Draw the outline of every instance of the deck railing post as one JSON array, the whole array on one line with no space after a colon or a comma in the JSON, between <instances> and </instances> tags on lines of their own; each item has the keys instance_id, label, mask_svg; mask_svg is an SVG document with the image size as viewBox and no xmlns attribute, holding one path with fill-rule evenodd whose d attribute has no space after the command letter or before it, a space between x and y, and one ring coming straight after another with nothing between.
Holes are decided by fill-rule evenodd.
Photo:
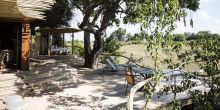
<instances>
[{"instance_id":1,"label":"deck railing post","mask_svg":"<svg viewBox=\"0 0 220 110\"><path fill-rule=\"evenodd\" d=\"M30 26L29 22L23 22L22 25L22 40L21 44L22 42L21 47L21 69L24 70L29 70L29 60L30 44Z\"/></svg>"}]
</instances>

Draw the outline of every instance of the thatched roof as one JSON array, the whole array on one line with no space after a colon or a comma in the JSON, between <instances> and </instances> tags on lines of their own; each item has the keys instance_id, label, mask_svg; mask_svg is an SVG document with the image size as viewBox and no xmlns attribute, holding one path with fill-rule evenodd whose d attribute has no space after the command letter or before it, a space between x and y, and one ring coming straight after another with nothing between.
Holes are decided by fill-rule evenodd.
<instances>
[{"instance_id":1,"label":"thatched roof","mask_svg":"<svg viewBox=\"0 0 220 110\"><path fill-rule=\"evenodd\" d=\"M0 19L6 19L21 20L38 19L42 19L44 18L43 13L42 11L49 10L51 6L52 5L54 4L54 0L0 0Z\"/></svg>"},{"instance_id":2,"label":"thatched roof","mask_svg":"<svg viewBox=\"0 0 220 110\"><path fill-rule=\"evenodd\" d=\"M81 30L74 28L43 28L38 30L37 31L37 32L41 32L52 33L73 33L81 31Z\"/></svg>"}]
</instances>

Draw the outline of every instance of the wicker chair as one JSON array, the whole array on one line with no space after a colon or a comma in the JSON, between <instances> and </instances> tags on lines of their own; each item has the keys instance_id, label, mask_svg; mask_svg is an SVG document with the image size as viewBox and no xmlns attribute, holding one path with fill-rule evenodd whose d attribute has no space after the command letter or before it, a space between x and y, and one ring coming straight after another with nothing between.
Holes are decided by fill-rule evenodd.
<instances>
[{"instance_id":1,"label":"wicker chair","mask_svg":"<svg viewBox=\"0 0 220 110\"><path fill-rule=\"evenodd\" d=\"M126 88L125 95L127 95L127 91L128 85L131 85L132 87L137 84L137 83L141 81L141 76L139 75L134 75L132 71L132 67L129 67L129 66L125 68L125 80L127 83L126 84Z\"/></svg>"}]
</instances>

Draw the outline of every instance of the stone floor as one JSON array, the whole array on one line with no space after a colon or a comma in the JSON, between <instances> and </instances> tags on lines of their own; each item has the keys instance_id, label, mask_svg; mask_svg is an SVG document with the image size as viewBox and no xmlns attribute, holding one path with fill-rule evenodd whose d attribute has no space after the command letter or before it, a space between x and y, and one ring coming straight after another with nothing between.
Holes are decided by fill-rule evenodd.
<instances>
[{"instance_id":1,"label":"stone floor","mask_svg":"<svg viewBox=\"0 0 220 110\"><path fill-rule=\"evenodd\" d=\"M24 110L126 110L127 96L125 96L125 81L124 72L118 72L102 71L105 69L103 65L100 64L98 69L93 69L83 68L82 65L83 60L80 58L75 58L71 56L53 56L51 57L43 56L33 60L32 59L30 71L22 71L6 70L0 71L0 109L4 109L3 101L5 96L10 95L17 94L23 96ZM50 88L50 89L44 91L44 87L43 90L38 86L33 89L26 89L28 85L29 86L37 83L25 83L25 87L15 86L15 83L21 82L30 75L40 75L36 77L53 76L54 73L59 76L59 78L50 78L50 84L46 85L41 84L46 88ZM153 96L151 101L147 104L149 108L154 108L161 105L173 101L173 94L169 94L158 99L157 95ZM60 86L56 86L57 88L51 88L55 84L60 81L66 81L66 78L61 78L60 79L60 75L64 75L72 72L68 70L74 70L77 69L77 78L73 79L75 81L74 84L70 83L70 84ZM143 110L144 106L146 100L142 92L138 92L134 98L134 110ZM179 99L184 99L189 96L185 91L177 94ZM165 79L160 81L159 87L173 82L167 82ZM199 86L194 89L200 89L205 90L204 86ZM183 78L177 78L179 84ZM34 76L28 80L28 81L35 80ZM21 92L21 88L26 88L22 90L28 90L26 91L22 91ZM46 81L36 80L42 82L48 82ZM157 88L156 91L160 91ZM16 77L19 76L20 78ZM39 91L35 90L41 90Z\"/></svg>"},{"instance_id":2,"label":"stone floor","mask_svg":"<svg viewBox=\"0 0 220 110\"><path fill-rule=\"evenodd\" d=\"M75 68L78 70L77 81L77 85L71 86L68 85L64 87L57 89L52 90L35 95L35 94L28 95L24 95L23 100L25 106L24 110L118 110L122 110L126 108L127 96L125 96L125 89L123 72L117 72L103 71L103 65L98 66L101 68L94 70L90 69L82 68L82 59L78 58L74 58L69 56L60 56L48 57L44 56L46 57L41 57L39 62L31 62L31 70L28 72L35 73L39 73L47 71L54 71L54 66L63 65L69 68ZM138 102L134 105L135 109L142 109L144 104L144 97L140 98L134 100ZM4 72L4 74L0 74L0 78L3 75L9 75L14 76L16 80L18 80L15 74L19 74L17 72L11 73ZM139 93L139 97L140 96L144 93ZM1 104L2 109L5 107ZM42 65L39 69L38 65ZM64 71L59 73L64 74ZM4 91L2 88L0 91ZM47 65L50 64L50 66Z\"/></svg>"}]
</instances>

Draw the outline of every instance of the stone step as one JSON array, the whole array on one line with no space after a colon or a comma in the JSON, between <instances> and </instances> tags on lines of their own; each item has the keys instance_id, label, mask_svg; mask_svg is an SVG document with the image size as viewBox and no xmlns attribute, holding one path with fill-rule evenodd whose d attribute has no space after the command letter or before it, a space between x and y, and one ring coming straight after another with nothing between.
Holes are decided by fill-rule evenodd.
<instances>
[{"instance_id":1,"label":"stone step","mask_svg":"<svg viewBox=\"0 0 220 110\"><path fill-rule=\"evenodd\" d=\"M3 94L7 92L8 91L17 91L18 90L16 86L7 86L9 87L0 88L0 94L2 94L3 92Z\"/></svg>"},{"instance_id":2,"label":"stone step","mask_svg":"<svg viewBox=\"0 0 220 110\"><path fill-rule=\"evenodd\" d=\"M30 86L32 90L32 94L41 94L41 92L45 91L49 91L55 89L60 89L66 85L70 84L73 85L72 81L71 83L72 77L69 77L70 74L66 76L65 75L64 73L62 76L62 77L57 78L56 76L57 80L54 79L53 81L43 82L36 84L37 83L33 84L27 86L28 88L27 88L23 90L27 90ZM75 83L74 83L75 85L77 84Z\"/></svg>"},{"instance_id":3,"label":"stone step","mask_svg":"<svg viewBox=\"0 0 220 110\"><path fill-rule=\"evenodd\" d=\"M51 83L58 85L58 86L62 86L70 84L77 84L77 79L75 78L73 78L74 76L73 77L63 78L53 82Z\"/></svg>"},{"instance_id":4,"label":"stone step","mask_svg":"<svg viewBox=\"0 0 220 110\"><path fill-rule=\"evenodd\" d=\"M64 71L53 71L45 73L38 74L34 75L32 75L25 77L24 82L32 82L36 81L40 79L45 79L46 78L59 76L59 74L63 74L66 73L64 74L68 73L69 75L70 71L68 70Z\"/></svg>"},{"instance_id":5,"label":"stone step","mask_svg":"<svg viewBox=\"0 0 220 110\"><path fill-rule=\"evenodd\" d=\"M17 86L16 88L15 83L16 82L18 78L17 77L15 74L1 74L0 77L0 98L2 99L7 96L10 95L16 94L17 90Z\"/></svg>"},{"instance_id":6,"label":"stone step","mask_svg":"<svg viewBox=\"0 0 220 110\"><path fill-rule=\"evenodd\" d=\"M33 71L28 71L27 73L27 71L19 73L18 76L26 78L27 77L31 77L29 78L38 76L39 77L47 75L54 73L63 71L65 69L61 68L59 69L54 70L50 69L51 70L44 69Z\"/></svg>"},{"instance_id":7,"label":"stone step","mask_svg":"<svg viewBox=\"0 0 220 110\"><path fill-rule=\"evenodd\" d=\"M16 94L17 90L15 89L11 90L4 90L4 92L0 92L0 99L3 99L7 96Z\"/></svg>"},{"instance_id":8,"label":"stone step","mask_svg":"<svg viewBox=\"0 0 220 110\"><path fill-rule=\"evenodd\" d=\"M15 85L15 82L17 81L13 80L8 80L4 81L0 81L0 89L6 87Z\"/></svg>"},{"instance_id":9,"label":"stone step","mask_svg":"<svg viewBox=\"0 0 220 110\"><path fill-rule=\"evenodd\" d=\"M0 84L1 82L10 81L15 81L19 78L18 77L14 75L10 75L0 74Z\"/></svg>"},{"instance_id":10,"label":"stone step","mask_svg":"<svg viewBox=\"0 0 220 110\"><path fill-rule=\"evenodd\" d=\"M17 88L15 85L10 85L8 86L0 87L0 92L4 91L5 90Z\"/></svg>"},{"instance_id":11,"label":"stone step","mask_svg":"<svg viewBox=\"0 0 220 110\"><path fill-rule=\"evenodd\" d=\"M35 86L42 85L44 83L50 83L58 80L64 78L70 77L70 74L68 73L64 73L66 74L56 74L56 75L51 77L47 77L39 79L32 80L31 82L26 82L24 83L29 85L27 86Z\"/></svg>"}]
</instances>

